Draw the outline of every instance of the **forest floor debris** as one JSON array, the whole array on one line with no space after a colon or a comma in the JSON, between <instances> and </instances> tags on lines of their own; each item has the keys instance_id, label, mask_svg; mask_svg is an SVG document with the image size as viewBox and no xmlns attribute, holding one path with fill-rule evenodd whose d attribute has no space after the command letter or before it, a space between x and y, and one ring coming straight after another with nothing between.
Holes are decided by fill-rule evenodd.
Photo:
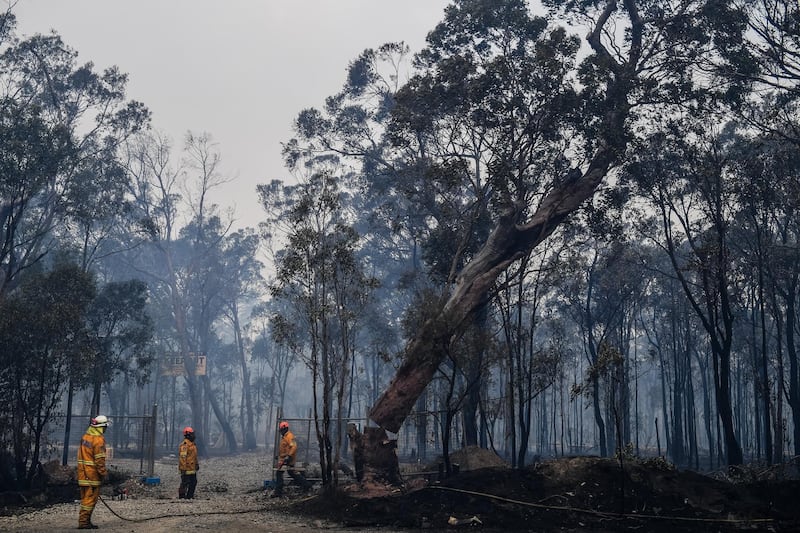
<instances>
[{"instance_id":1,"label":"forest floor debris","mask_svg":"<svg viewBox=\"0 0 800 533\"><path fill-rule=\"evenodd\" d=\"M800 531L800 506L796 505L800 487L795 463L778 467L747 466L707 475L676 469L661 459L619 461L594 457L566 457L535 464L521 470L509 468L497 455L475 447L453 453L451 462L459 465L459 474L439 480L438 463L403 466L405 485L401 488L372 483L345 482L335 496L320 492L307 496L287 486L287 497L271 499L263 486L268 458L262 451L202 460L196 500L177 500L178 475L175 457L165 457L156 463L157 485L142 484L138 461L116 459L114 481L104 487L104 500L95 511L94 522L105 531L158 533L189 528L223 532L300 531L535 531L539 532L630 531L665 532ZM0 530L20 532L73 530L77 524L77 492L67 470L52 467L56 479L47 501L6 498L0 511Z\"/></svg>"}]
</instances>

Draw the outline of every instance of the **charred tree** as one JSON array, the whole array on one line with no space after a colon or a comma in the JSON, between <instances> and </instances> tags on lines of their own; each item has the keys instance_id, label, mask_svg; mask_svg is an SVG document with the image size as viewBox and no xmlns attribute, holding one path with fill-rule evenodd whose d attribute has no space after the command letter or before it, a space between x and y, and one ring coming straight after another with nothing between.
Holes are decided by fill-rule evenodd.
<instances>
[{"instance_id":1,"label":"charred tree","mask_svg":"<svg viewBox=\"0 0 800 533\"><path fill-rule=\"evenodd\" d=\"M506 213L499 221L486 243L474 260L465 266L458 279L454 291L437 316L425 322L416 337L408 343L403 361L390 384L370 411L370 418L388 431L397 432L419 396L431 380L439 365L447 355L450 344L473 320L474 316L486 304L485 296L492 288L499 275L513 263L529 254L533 248L543 241L573 212L594 193L611 166L615 151L609 143L601 143L603 147L595 156L586 172L573 170L569 179L550 193L530 220L524 224L515 223L523 210L523 206ZM624 121L623 113L612 113L617 120Z\"/></svg>"},{"instance_id":2,"label":"charred tree","mask_svg":"<svg viewBox=\"0 0 800 533\"><path fill-rule=\"evenodd\" d=\"M384 429L376 427L365 427L363 433L359 432L354 424L349 424L348 432L355 465L356 477L359 482L387 483L393 485L399 485L402 481L400 474L396 440L390 439Z\"/></svg>"},{"instance_id":3,"label":"charred tree","mask_svg":"<svg viewBox=\"0 0 800 533\"><path fill-rule=\"evenodd\" d=\"M585 160L587 164L567 170L541 198L538 206L529 205L523 198L509 199L483 246L460 271L449 297L435 316L427 320L406 346L402 362L391 381L369 412L370 419L383 429L396 433L446 357L453 342L459 338L484 307L499 276L514 263L526 257L588 199L593 196L612 167L618 162L628 143L626 124L631 106L629 98L636 84L640 64L644 26L638 12L637 2L629 0L618 6L619 2L610 0L604 4L587 39L594 53L593 64L604 74L603 92L595 95L601 110L592 133L591 149ZM617 9L621 9L630 22L628 48L625 56L612 53L602 41L602 35ZM383 444L382 439L375 439L365 445ZM377 454L365 453L366 464Z\"/></svg>"}]
</instances>

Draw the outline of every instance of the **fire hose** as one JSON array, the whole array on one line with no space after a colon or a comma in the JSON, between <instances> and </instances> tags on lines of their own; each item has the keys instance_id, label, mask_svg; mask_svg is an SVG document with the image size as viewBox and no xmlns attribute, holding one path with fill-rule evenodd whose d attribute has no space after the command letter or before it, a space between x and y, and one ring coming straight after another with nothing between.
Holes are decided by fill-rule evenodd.
<instances>
[{"instance_id":1,"label":"fire hose","mask_svg":"<svg viewBox=\"0 0 800 533\"><path fill-rule=\"evenodd\" d=\"M136 519L124 517L113 510L101 495L99 499L108 510L116 517L124 521L135 522L143 522L156 519L178 517L185 517L209 515L222 515L237 514L264 511L264 507L245 509L239 509L227 511L214 511L187 513L172 513L146 517Z\"/></svg>"}]
</instances>

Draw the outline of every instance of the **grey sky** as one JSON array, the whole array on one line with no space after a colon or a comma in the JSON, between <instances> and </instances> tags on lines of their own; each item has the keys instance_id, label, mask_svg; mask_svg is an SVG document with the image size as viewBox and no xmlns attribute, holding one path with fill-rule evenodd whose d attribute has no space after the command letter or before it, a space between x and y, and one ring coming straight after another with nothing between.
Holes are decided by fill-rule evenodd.
<instances>
[{"instance_id":1,"label":"grey sky","mask_svg":"<svg viewBox=\"0 0 800 533\"><path fill-rule=\"evenodd\" d=\"M404 40L414 52L422 48L425 36L442 18L446 0L20 0L15 8L20 36L56 30L67 44L79 52L79 62L93 61L98 69L114 65L129 74L128 97L144 102L152 110L154 127L170 136L178 147L188 129L197 134L208 131L220 147L223 173L237 178L214 194L214 201L224 207L236 206L237 225L255 226L262 216L255 193L255 184L288 177L280 159L280 143L291 138L291 123L301 108L322 106L324 98L340 90L348 63L365 49L391 41Z\"/></svg>"}]
</instances>

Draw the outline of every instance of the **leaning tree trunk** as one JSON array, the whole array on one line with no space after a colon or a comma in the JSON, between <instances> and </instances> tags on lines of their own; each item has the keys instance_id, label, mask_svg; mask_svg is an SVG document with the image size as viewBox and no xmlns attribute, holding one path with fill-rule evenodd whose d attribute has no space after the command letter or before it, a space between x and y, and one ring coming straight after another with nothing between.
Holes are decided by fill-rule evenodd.
<instances>
[{"instance_id":1,"label":"leaning tree trunk","mask_svg":"<svg viewBox=\"0 0 800 533\"><path fill-rule=\"evenodd\" d=\"M606 174L613 159L612 150L604 144L605 149L598 152L585 174L568 179L548 195L530 221L524 224L516 224L517 210L505 214L499 221L481 250L460 274L453 292L437 316L425 322L414 339L407 345L403 362L391 382L372 408L368 416L379 425L390 432L397 432L419 396L427 386L446 354L453 337L461 333L485 303L486 295L500 274L516 261L530 253L538 244L542 242L574 211L591 196Z\"/></svg>"},{"instance_id":2,"label":"leaning tree trunk","mask_svg":"<svg viewBox=\"0 0 800 533\"><path fill-rule=\"evenodd\" d=\"M503 213L481 250L460 272L452 294L436 316L426 321L406 347L403 361L392 380L370 410L369 417L383 429L396 433L444 359L452 340L458 336L486 303L486 296L500 275L516 261L528 255L586 200L592 197L614 163L627 146L625 123L630 109L628 98L635 84L641 52L643 23L633 4L624 6L631 20L629 53L624 62L619 62L604 46L601 39L606 24L617 7L617 2L608 1L587 41L610 72L604 102L606 111L598 126L599 138L586 171L573 169L553 185L536 210L525 222L518 223L530 205L515 205Z\"/></svg>"}]
</instances>

